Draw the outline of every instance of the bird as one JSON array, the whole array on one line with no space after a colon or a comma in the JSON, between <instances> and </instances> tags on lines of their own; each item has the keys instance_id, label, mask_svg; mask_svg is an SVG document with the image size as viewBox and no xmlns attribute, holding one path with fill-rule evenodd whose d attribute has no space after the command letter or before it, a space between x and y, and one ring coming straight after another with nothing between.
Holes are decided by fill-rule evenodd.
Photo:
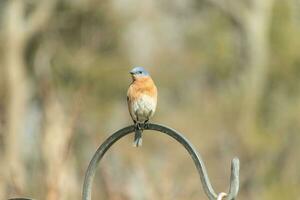
<instances>
[{"instance_id":1,"label":"bird","mask_svg":"<svg viewBox=\"0 0 300 200\"><path fill-rule=\"evenodd\" d=\"M142 146L142 133L144 128L153 116L156 110L157 102L157 88L149 73L142 67L135 67L130 71L132 82L129 87L127 93L127 100L129 112L132 119L134 123L135 129L135 133L133 146L137 147Z\"/></svg>"}]
</instances>

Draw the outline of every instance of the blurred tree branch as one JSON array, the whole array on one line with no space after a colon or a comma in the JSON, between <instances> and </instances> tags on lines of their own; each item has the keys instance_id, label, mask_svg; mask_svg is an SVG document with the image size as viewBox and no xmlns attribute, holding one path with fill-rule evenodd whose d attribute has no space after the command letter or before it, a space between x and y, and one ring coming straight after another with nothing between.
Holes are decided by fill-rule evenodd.
<instances>
[{"instance_id":1,"label":"blurred tree branch","mask_svg":"<svg viewBox=\"0 0 300 200\"><path fill-rule=\"evenodd\" d=\"M9 95L7 114L8 118L6 126L7 134L5 144L6 153L5 157L7 161L7 171L4 175L6 181L10 187L14 188L14 192L21 193L24 189L25 178L24 167L21 154L20 143L24 130L24 121L25 121L28 104L31 94L30 81L26 71L25 53L25 49L28 44L30 38L35 34L40 31L52 12L54 6L56 1L49 1L45 0L41 1L37 1L36 9L30 15L28 23L27 23L25 15L25 1L21 0L9 0L7 3L3 19L5 19L4 24L3 33L5 37L4 53L4 61L7 84L8 97Z\"/></svg>"},{"instance_id":2,"label":"blurred tree branch","mask_svg":"<svg viewBox=\"0 0 300 200\"><path fill-rule=\"evenodd\" d=\"M249 132L255 132L254 130L259 103L266 84L268 71L269 47L269 41L268 33L270 25L270 20L272 11L272 7L274 0L253 0L247 4L246 1L230 0L204 0L208 3L218 9L238 25L242 37L241 62L241 67L244 67L243 80L242 88L244 92L244 103L243 107L245 108L242 119L241 130L253 130Z\"/></svg>"},{"instance_id":3,"label":"blurred tree branch","mask_svg":"<svg viewBox=\"0 0 300 200\"><path fill-rule=\"evenodd\" d=\"M41 0L36 6L36 7L32 13L31 12L26 22L25 29L25 33L28 38L30 38L35 34L42 30L46 23L48 21L52 14L57 2L57 0Z\"/></svg>"},{"instance_id":4,"label":"blurred tree branch","mask_svg":"<svg viewBox=\"0 0 300 200\"><path fill-rule=\"evenodd\" d=\"M204 0L206 3L218 9L225 15L231 19L231 20L240 25L244 23L250 13L246 6L242 1L228 0Z\"/></svg>"},{"instance_id":5,"label":"blurred tree branch","mask_svg":"<svg viewBox=\"0 0 300 200\"><path fill-rule=\"evenodd\" d=\"M23 123L25 116L29 92L28 80L25 69L25 65L23 57L24 55L24 49L25 43L22 29L23 25L24 5L24 1L12 0L8 2L8 3L5 15L6 20L4 23L4 32L6 39L4 48L6 49L4 57L8 96L9 96L7 113L8 119L6 126L7 131L6 144L7 175L5 175L8 183L19 193L23 190L25 180L24 175L20 149L20 142L22 135Z\"/></svg>"}]
</instances>

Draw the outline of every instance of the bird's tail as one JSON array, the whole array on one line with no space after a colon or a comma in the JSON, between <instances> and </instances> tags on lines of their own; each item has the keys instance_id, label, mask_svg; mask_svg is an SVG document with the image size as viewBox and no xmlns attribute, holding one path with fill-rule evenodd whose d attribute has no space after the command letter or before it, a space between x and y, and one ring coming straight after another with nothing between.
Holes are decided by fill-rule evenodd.
<instances>
[{"instance_id":1,"label":"bird's tail","mask_svg":"<svg viewBox=\"0 0 300 200\"><path fill-rule=\"evenodd\" d=\"M143 130L141 129L136 129L135 132L134 141L133 145L134 147L138 147L142 146L142 134Z\"/></svg>"}]
</instances>

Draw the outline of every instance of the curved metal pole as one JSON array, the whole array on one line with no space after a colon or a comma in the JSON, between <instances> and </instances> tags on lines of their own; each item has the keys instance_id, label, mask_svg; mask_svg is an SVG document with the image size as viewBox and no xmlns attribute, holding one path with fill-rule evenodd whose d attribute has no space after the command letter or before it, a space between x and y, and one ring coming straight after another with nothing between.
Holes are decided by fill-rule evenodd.
<instances>
[{"instance_id":1,"label":"curved metal pole","mask_svg":"<svg viewBox=\"0 0 300 200\"><path fill-rule=\"evenodd\" d=\"M209 199L210 200L217 200L217 195L213 188L211 184L204 164L200 156L196 150L193 146L183 135L176 131L172 129L162 125L148 123L144 128L146 130L153 130L161 132L166 134L170 136L182 144L189 153L193 160L201 179L202 185L205 192ZM94 155L90 163L86 172L84 183L83 187L82 200L91 200L92 185L98 163L102 158L108 149L117 141L130 133L134 132L134 126L132 125L119 130L106 139L97 150ZM229 191L227 197L228 200L234 200L237 195L239 187L239 159L237 158L232 159L230 185Z\"/></svg>"}]
</instances>

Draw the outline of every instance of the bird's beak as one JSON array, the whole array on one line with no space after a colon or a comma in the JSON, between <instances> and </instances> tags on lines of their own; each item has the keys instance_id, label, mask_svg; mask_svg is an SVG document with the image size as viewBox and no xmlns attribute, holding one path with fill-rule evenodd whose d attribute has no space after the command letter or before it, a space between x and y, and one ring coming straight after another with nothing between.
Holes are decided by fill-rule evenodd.
<instances>
[{"instance_id":1,"label":"bird's beak","mask_svg":"<svg viewBox=\"0 0 300 200\"><path fill-rule=\"evenodd\" d=\"M130 71L129 73L132 75L134 75L134 72Z\"/></svg>"}]
</instances>

